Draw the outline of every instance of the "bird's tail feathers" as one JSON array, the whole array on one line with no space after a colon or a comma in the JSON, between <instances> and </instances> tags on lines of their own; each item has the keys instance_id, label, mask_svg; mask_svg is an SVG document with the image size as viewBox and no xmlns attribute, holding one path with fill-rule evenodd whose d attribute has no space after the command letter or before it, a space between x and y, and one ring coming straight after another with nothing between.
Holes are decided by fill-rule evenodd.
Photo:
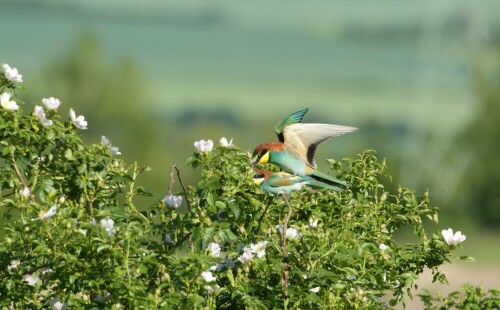
<instances>
[{"instance_id":1,"label":"bird's tail feathers","mask_svg":"<svg viewBox=\"0 0 500 310\"><path fill-rule=\"evenodd\" d=\"M343 181L321 172L317 170L314 170L312 174L310 174L311 177L317 181L336 187L342 186L343 187L348 187L347 183Z\"/></svg>"},{"instance_id":2,"label":"bird's tail feathers","mask_svg":"<svg viewBox=\"0 0 500 310\"><path fill-rule=\"evenodd\" d=\"M307 185L316 188L323 188L340 192L344 190L343 189L337 186L332 185L321 181L316 180L313 178L310 179L312 180L308 182Z\"/></svg>"}]
</instances>

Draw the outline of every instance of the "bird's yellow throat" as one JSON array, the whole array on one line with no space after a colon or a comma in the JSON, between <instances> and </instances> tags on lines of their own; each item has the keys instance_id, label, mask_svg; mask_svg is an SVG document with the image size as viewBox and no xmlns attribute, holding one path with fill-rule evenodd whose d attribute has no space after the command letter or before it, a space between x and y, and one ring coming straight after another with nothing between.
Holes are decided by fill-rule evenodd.
<instances>
[{"instance_id":1,"label":"bird's yellow throat","mask_svg":"<svg viewBox=\"0 0 500 310\"><path fill-rule=\"evenodd\" d=\"M269 161L269 156L270 158L269 152L266 152L260 159L257 164L261 164L268 163Z\"/></svg>"},{"instance_id":2,"label":"bird's yellow throat","mask_svg":"<svg viewBox=\"0 0 500 310\"><path fill-rule=\"evenodd\" d=\"M261 185L264 181L266 179L262 178L254 178L253 180L257 185Z\"/></svg>"}]
</instances>

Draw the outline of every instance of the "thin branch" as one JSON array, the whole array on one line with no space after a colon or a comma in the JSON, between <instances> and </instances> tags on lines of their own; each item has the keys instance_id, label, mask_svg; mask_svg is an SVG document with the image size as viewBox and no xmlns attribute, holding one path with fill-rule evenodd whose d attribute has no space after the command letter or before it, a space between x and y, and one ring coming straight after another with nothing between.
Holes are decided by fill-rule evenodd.
<instances>
[{"instance_id":1,"label":"thin branch","mask_svg":"<svg viewBox=\"0 0 500 310\"><path fill-rule=\"evenodd\" d=\"M289 219L290 219L292 212L292 208L288 200L285 195L282 195L283 199L288 208L288 212L284 220L282 230L282 250L283 256L282 277L284 289L283 296L285 299L285 308L288 301L288 256L286 246L286 233Z\"/></svg>"},{"instance_id":2,"label":"thin branch","mask_svg":"<svg viewBox=\"0 0 500 310\"><path fill-rule=\"evenodd\" d=\"M261 224L270 206L269 201L266 201L265 205L265 209L258 221L258 226L254 233L256 236L259 232L261 227Z\"/></svg>"},{"instance_id":3,"label":"thin branch","mask_svg":"<svg viewBox=\"0 0 500 310\"><path fill-rule=\"evenodd\" d=\"M167 256L173 253L175 250L176 249L183 244L185 240L191 236L191 232L189 232L170 249L168 250L166 254Z\"/></svg>"},{"instance_id":4,"label":"thin branch","mask_svg":"<svg viewBox=\"0 0 500 310\"><path fill-rule=\"evenodd\" d=\"M174 169L176 166L175 162L173 162L170 169L170 181L168 189L168 195L172 195L172 191L174 180Z\"/></svg>"},{"instance_id":5,"label":"thin branch","mask_svg":"<svg viewBox=\"0 0 500 310\"><path fill-rule=\"evenodd\" d=\"M186 202L187 203L188 211L191 211L191 205L188 198L186 189L183 183L181 178L179 169L174 164L173 167L176 170L178 179L183 191Z\"/></svg>"},{"instance_id":6,"label":"thin branch","mask_svg":"<svg viewBox=\"0 0 500 310\"><path fill-rule=\"evenodd\" d=\"M28 188L30 193L30 199L33 201L35 201L35 199L29 188L29 187L24 179L20 170L17 164L13 155L12 154L11 158L14 169L17 176L19 180L25 188Z\"/></svg>"},{"instance_id":7,"label":"thin branch","mask_svg":"<svg viewBox=\"0 0 500 310\"><path fill-rule=\"evenodd\" d=\"M91 219L94 219L93 213L94 215L93 201L94 199L87 193L86 186L85 187L85 193L87 200L89 208L89 211Z\"/></svg>"}]
</instances>

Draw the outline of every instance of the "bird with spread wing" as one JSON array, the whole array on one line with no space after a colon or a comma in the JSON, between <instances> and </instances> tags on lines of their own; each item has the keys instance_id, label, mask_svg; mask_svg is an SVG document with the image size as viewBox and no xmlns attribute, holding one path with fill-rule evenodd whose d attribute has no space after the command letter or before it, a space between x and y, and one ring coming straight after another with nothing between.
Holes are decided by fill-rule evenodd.
<instances>
[{"instance_id":1,"label":"bird with spread wing","mask_svg":"<svg viewBox=\"0 0 500 310\"><path fill-rule=\"evenodd\" d=\"M309 177L315 180L332 186L338 188L348 186L345 182L317 170L317 166L314 157L319 144L344 134L354 132L358 128L330 124L310 123L302 124L302 119L309 109L304 109L291 114L276 124L275 131L280 141L276 142L263 143L256 147L253 153L253 165L268 163L277 165L284 171L299 177Z\"/></svg>"}]
</instances>

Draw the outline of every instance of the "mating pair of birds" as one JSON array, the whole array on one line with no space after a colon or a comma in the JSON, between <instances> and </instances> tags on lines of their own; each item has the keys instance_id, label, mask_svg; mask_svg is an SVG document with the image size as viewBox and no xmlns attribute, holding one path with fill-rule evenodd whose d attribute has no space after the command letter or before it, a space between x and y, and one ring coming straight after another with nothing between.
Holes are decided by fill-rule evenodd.
<instances>
[{"instance_id":1,"label":"mating pair of birds","mask_svg":"<svg viewBox=\"0 0 500 310\"><path fill-rule=\"evenodd\" d=\"M302 120L308 110L307 108L291 114L276 124L275 129L279 141L261 144L253 151L253 166L270 163L278 166L283 171L277 172L261 169L255 169L254 181L261 186L262 190L275 194L289 194L294 191L300 190L305 186L313 188L323 188L340 191L348 185L343 181L316 170L317 166L314 160L314 156L319 145L323 142L344 134L356 131L358 128L329 124L307 123L303 125Z\"/></svg>"}]
</instances>

